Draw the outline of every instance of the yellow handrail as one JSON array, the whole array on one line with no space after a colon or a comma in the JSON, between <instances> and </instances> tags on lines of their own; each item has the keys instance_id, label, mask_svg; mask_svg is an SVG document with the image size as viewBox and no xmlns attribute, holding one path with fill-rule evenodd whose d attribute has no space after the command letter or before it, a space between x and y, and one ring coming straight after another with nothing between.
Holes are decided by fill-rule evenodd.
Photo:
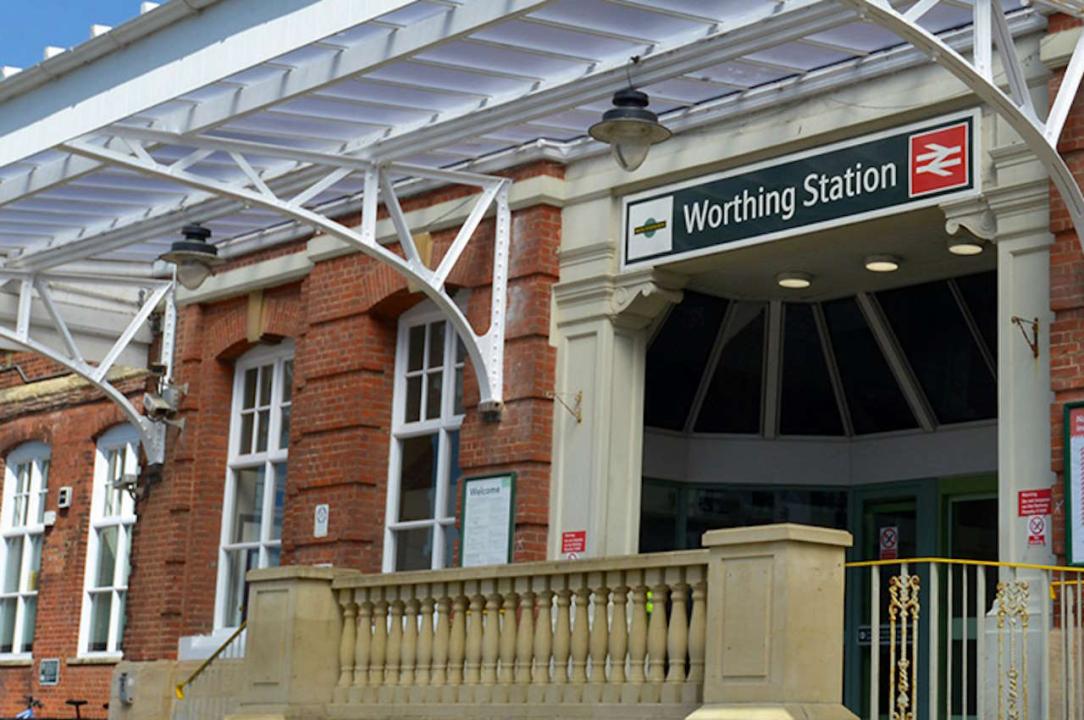
<instances>
[{"instance_id":1,"label":"yellow handrail","mask_svg":"<svg viewBox=\"0 0 1084 720\"><path fill-rule=\"evenodd\" d=\"M1067 572L1084 574L1084 567L1072 567L1036 564L993 561L981 561L949 558L927 557L918 558L884 560L862 561L845 563L845 568L858 568L910 564L938 564L994 567Z\"/></svg>"},{"instance_id":2,"label":"yellow handrail","mask_svg":"<svg viewBox=\"0 0 1084 720\"><path fill-rule=\"evenodd\" d=\"M212 662L244 631L247 625L247 621L243 623L205 660L201 664L188 678L175 686L175 695L178 700L184 700L185 696L184 689L203 673Z\"/></svg>"}]
</instances>

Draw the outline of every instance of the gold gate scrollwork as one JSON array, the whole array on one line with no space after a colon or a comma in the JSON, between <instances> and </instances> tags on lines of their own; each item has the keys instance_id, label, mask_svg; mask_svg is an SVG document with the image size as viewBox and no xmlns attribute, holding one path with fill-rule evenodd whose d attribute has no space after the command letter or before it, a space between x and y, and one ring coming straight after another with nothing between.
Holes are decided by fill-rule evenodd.
<instances>
[{"instance_id":1,"label":"gold gate scrollwork","mask_svg":"<svg viewBox=\"0 0 1084 720\"><path fill-rule=\"evenodd\" d=\"M1029 584L1025 581L998 582L996 597L998 641L998 720L1028 720L1028 673L1027 634L1030 617L1028 612ZM1006 640L1008 646L1006 655Z\"/></svg>"},{"instance_id":2,"label":"gold gate scrollwork","mask_svg":"<svg viewBox=\"0 0 1084 720\"><path fill-rule=\"evenodd\" d=\"M917 697L918 653L918 628L920 612L920 576L906 574L890 578L889 585L890 658L891 662L889 684L889 720L914 720Z\"/></svg>"}]
</instances>

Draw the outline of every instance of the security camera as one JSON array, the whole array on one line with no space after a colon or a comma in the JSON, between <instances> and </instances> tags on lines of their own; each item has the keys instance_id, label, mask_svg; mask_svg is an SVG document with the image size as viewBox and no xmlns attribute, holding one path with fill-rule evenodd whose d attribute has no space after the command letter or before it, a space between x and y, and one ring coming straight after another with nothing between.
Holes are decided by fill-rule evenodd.
<instances>
[{"instance_id":1,"label":"security camera","mask_svg":"<svg viewBox=\"0 0 1084 720\"><path fill-rule=\"evenodd\" d=\"M187 391L187 384L182 386L169 383L163 383L159 393L145 393L143 402L144 412L149 416L155 419L168 419L173 417L177 414L181 399Z\"/></svg>"}]
</instances>

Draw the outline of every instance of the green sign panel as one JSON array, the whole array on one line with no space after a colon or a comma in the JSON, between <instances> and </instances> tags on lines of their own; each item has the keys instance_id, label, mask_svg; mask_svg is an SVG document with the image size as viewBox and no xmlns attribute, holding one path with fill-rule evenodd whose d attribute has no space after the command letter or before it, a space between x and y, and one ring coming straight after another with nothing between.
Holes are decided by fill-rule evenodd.
<instances>
[{"instance_id":1,"label":"green sign panel","mask_svg":"<svg viewBox=\"0 0 1084 720\"><path fill-rule=\"evenodd\" d=\"M947 198L976 193L980 187L976 151L979 117L977 110L858 138L746 167L630 196L624 200L623 266L629 268L651 266L818 230L941 202Z\"/></svg>"}]
</instances>

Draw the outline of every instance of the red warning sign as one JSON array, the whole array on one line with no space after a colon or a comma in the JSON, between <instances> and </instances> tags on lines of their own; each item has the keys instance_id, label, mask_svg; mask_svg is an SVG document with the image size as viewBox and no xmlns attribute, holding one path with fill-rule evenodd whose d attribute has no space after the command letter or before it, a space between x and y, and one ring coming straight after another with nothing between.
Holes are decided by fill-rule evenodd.
<instances>
[{"instance_id":1,"label":"red warning sign","mask_svg":"<svg viewBox=\"0 0 1084 720\"><path fill-rule=\"evenodd\" d=\"M968 137L969 129L967 123L962 122L955 125L913 135L909 139L910 197L916 197L936 192L967 186L969 174Z\"/></svg>"},{"instance_id":2,"label":"red warning sign","mask_svg":"<svg viewBox=\"0 0 1084 720\"><path fill-rule=\"evenodd\" d=\"M586 550L586 530L579 530L577 531L567 531L562 533L561 540L561 554L566 555L572 554L578 556Z\"/></svg>"},{"instance_id":3,"label":"red warning sign","mask_svg":"<svg viewBox=\"0 0 1084 720\"><path fill-rule=\"evenodd\" d=\"M1018 496L1018 516L1025 517L1048 515L1052 514L1052 491L1049 487L1044 489L1028 490L1019 491Z\"/></svg>"},{"instance_id":4,"label":"red warning sign","mask_svg":"<svg viewBox=\"0 0 1084 720\"><path fill-rule=\"evenodd\" d=\"M898 559L899 532L898 526L887 526L881 528L879 534L879 558L882 560L891 560Z\"/></svg>"},{"instance_id":5,"label":"red warning sign","mask_svg":"<svg viewBox=\"0 0 1084 720\"><path fill-rule=\"evenodd\" d=\"M1029 518L1028 523L1028 545L1046 545L1046 521L1044 515L1036 515Z\"/></svg>"}]
</instances>

